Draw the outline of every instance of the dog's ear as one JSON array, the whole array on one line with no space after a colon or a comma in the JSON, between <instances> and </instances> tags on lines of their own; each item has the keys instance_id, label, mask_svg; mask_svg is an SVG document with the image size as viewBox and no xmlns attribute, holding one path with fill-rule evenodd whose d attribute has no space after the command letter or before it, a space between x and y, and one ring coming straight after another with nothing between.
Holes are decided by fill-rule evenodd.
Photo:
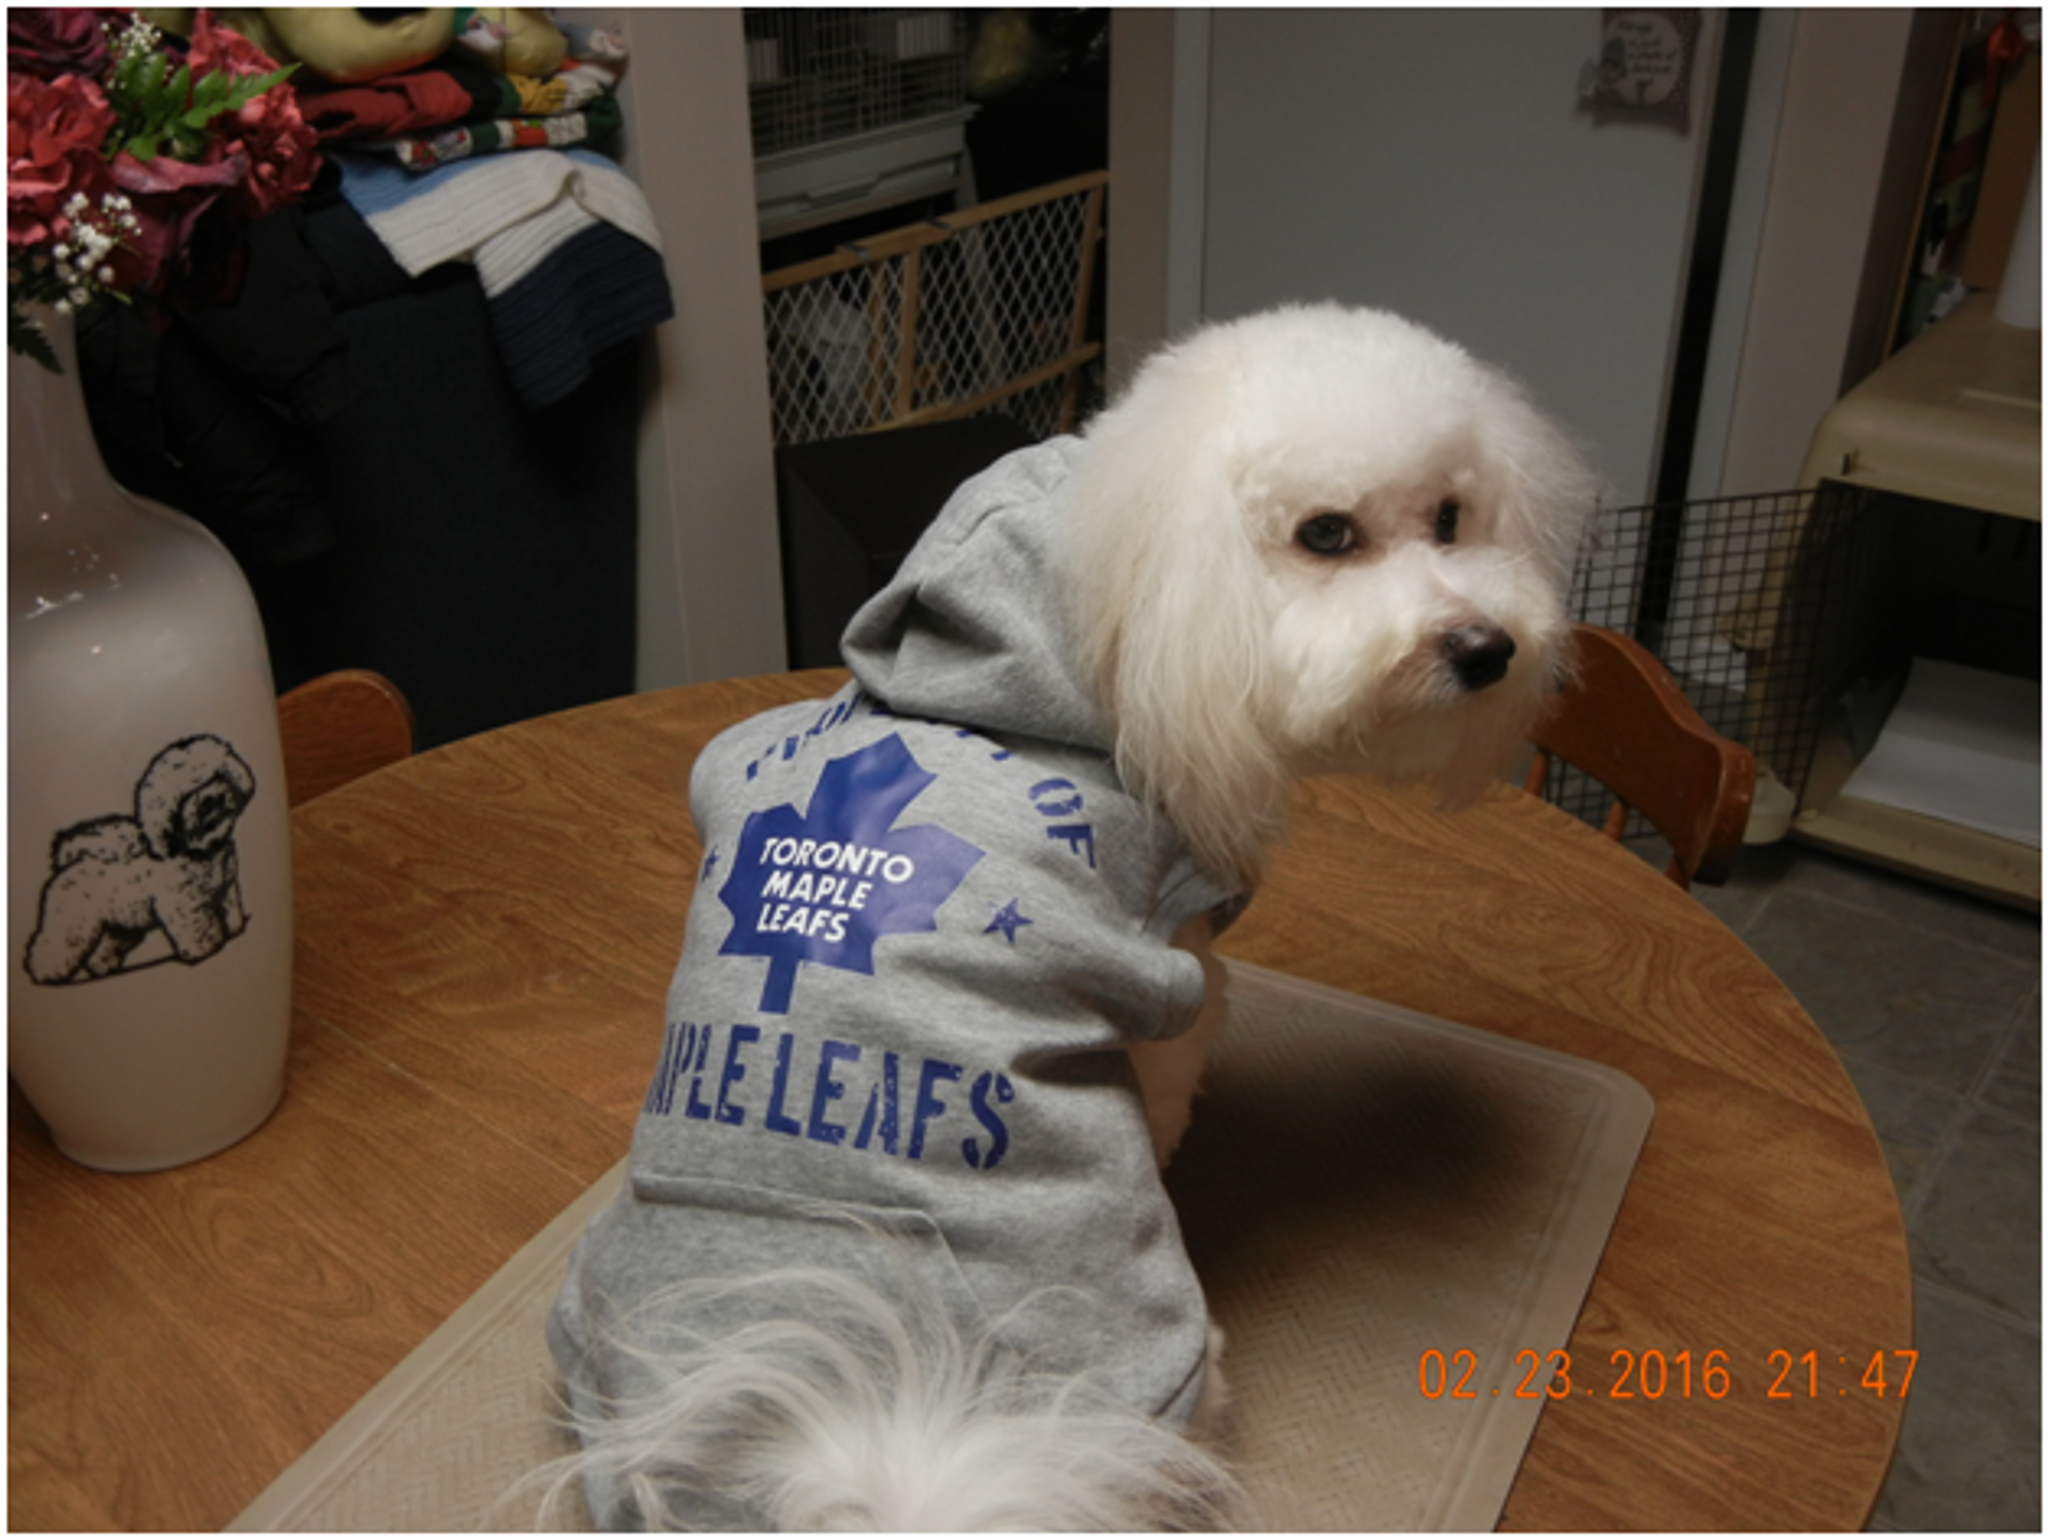
<instances>
[{"instance_id":1,"label":"dog's ear","mask_svg":"<svg viewBox=\"0 0 2048 1539\"><path fill-rule=\"evenodd\" d=\"M1496 374L1490 380L1495 399L1482 417L1484 453L1495 481L1494 500L1504 545L1526 552L1542 564L1561 601L1566 597L1583 538L1599 499L1599 481L1584 453L1562 428L1537 409L1516 383Z\"/></svg>"},{"instance_id":2,"label":"dog's ear","mask_svg":"<svg viewBox=\"0 0 2048 1539\"><path fill-rule=\"evenodd\" d=\"M1233 462L1230 419L1215 399L1215 381L1201 379L1170 354L1150 365L1129 396L1091 426L1088 451L1071 484L1062 532L1069 620L1080 671L1114 728L1117 767L1129 787L1170 818L1202 864L1220 877L1251 883L1282 818L1286 772L1260 717L1261 700L1268 697L1270 615L1257 554L1227 466Z\"/></svg>"}]
</instances>

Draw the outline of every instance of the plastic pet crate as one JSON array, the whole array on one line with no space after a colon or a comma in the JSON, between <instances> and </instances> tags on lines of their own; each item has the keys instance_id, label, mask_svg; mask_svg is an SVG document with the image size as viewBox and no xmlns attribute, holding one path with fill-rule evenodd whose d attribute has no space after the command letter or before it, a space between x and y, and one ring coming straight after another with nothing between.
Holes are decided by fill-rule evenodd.
<instances>
[{"instance_id":1,"label":"plastic pet crate","mask_svg":"<svg viewBox=\"0 0 2048 1539\"><path fill-rule=\"evenodd\" d=\"M743 11L754 153L757 159L815 144L841 140L959 109L966 103L964 33L959 13L950 9L848 8L750 8Z\"/></svg>"},{"instance_id":2,"label":"plastic pet crate","mask_svg":"<svg viewBox=\"0 0 2048 1539\"><path fill-rule=\"evenodd\" d=\"M1882 722L1886 694L1909 660L1901 616L1911 612L1910 509L1899 501L1832 482L1814 489L1602 510L1578 565L1570 605L1574 618L1632 636L1654 653L1711 727L1751 749L1759 765L1760 799L1783 793L1796 802L1810 775L1825 726L1845 710ZM1553 763L1545 799L1598 827L1612 799L1575 768ZM1645 820L1633 815L1623 837L1628 842L1655 840Z\"/></svg>"}]
</instances>

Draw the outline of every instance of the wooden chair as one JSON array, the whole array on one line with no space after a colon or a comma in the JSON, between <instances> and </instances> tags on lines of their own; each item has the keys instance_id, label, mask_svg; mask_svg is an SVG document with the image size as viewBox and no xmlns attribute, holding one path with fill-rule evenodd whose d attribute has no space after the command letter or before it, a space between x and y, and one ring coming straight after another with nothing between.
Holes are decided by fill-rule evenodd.
<instances>
[{"instance_id":1,"label":"wooden chair","mask_svg":"<svg viewBox=\"0 0 2048 1539\"><path fill-rule=\"evenodd\" d=\"M1754 788L1755 766L1751 752L1711 729L1653 656L1642 645L1612 631L1579 623L1575 628L1573 673L1533 736L1537 750L1526 788L1539 796L1553 757L1589 775L1615 798L1603 831L1619 842L1630 810L1641 812L1675 852L1666 874L1683 889L1695 880L1714 885L1728 880L1741 845Z\"/></svg>"},{"instance_id":2,"label":"wooden chair","mask_svg":"<svg viewBox=\"0 0 2048 1539\"><path fill-rule=\"evenodd\" d=\"M320 676L285 693L278 702L289 805L296 806L409 756L413 751L414 718L402 692L384 676L365 670L343 670Z\"/></svg>"}]
</instances>

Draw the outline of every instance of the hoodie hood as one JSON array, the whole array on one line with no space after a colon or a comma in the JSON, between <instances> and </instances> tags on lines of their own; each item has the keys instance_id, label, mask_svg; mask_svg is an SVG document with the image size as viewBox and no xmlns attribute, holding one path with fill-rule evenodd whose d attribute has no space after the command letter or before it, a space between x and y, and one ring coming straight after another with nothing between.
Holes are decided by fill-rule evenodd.
<instances>
[{"instance_id":1,"label":"hoodie hood","mask_svg":"<svg viewBox=\"0 0 2048 1539\"><path fill-rule=\"evenodd\" d=\"M1062 586L1056 574L1055 543L1066 487L1087 449L1078 437L1062 437L1015 452L959 487L905 560L892 581L857 613L842 637L842 652L859 685L899 714L944 720L986 732L1018 734L1110 753L1114 734L1075 669Z\"/></svg>"}]
</instances>

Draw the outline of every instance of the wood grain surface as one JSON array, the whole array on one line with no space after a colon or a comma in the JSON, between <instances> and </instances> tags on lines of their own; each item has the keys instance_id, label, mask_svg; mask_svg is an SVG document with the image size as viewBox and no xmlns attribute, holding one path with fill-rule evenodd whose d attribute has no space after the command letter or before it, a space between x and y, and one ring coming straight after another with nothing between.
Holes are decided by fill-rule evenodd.
<instances>
[{"instance_id":1,"label":"wood grain surface","mask_svg":"<svg viewBox=\"0 0 2048 1539\"><path fill-rule=\"evenodd\" d=\"M345 787L294 812L298 936L294 1042L287 1098L269 1123L241 1145L184 1170L117 1177L69 1165L10 1083L9 1520L17 1528L218 1529L624 1151L654 1058L699 851L687 810L694 753L722 726L773 703L827 693L842 676L828 672L735 681L630 697L447 745ZM1507 786L1455 819L1415 795L1334 776L1300 789L1290 844L1223 949L1245 960L1620 1067L1656 1097L1657 1119L1572 1342L1573 1394L1546 1406L1502 1526L1529 1529L1856 1528L1874 1504L1900 1424L1901 1402L1857 1383L1872 1354L1910 1351L1911 1298L1903 1228L1886 1167L1858 1098L1831 1050L1782 985L1701 907L1627 852ZM1655 1351L1669 1367L1660 1396L1622 1369ZM1710 1352L1730 1375L1718 1397L1702 1381ZM1691 1394L1679 1394L1679 1354L1690 1354Z\"/></svg>"}]
</instances>

